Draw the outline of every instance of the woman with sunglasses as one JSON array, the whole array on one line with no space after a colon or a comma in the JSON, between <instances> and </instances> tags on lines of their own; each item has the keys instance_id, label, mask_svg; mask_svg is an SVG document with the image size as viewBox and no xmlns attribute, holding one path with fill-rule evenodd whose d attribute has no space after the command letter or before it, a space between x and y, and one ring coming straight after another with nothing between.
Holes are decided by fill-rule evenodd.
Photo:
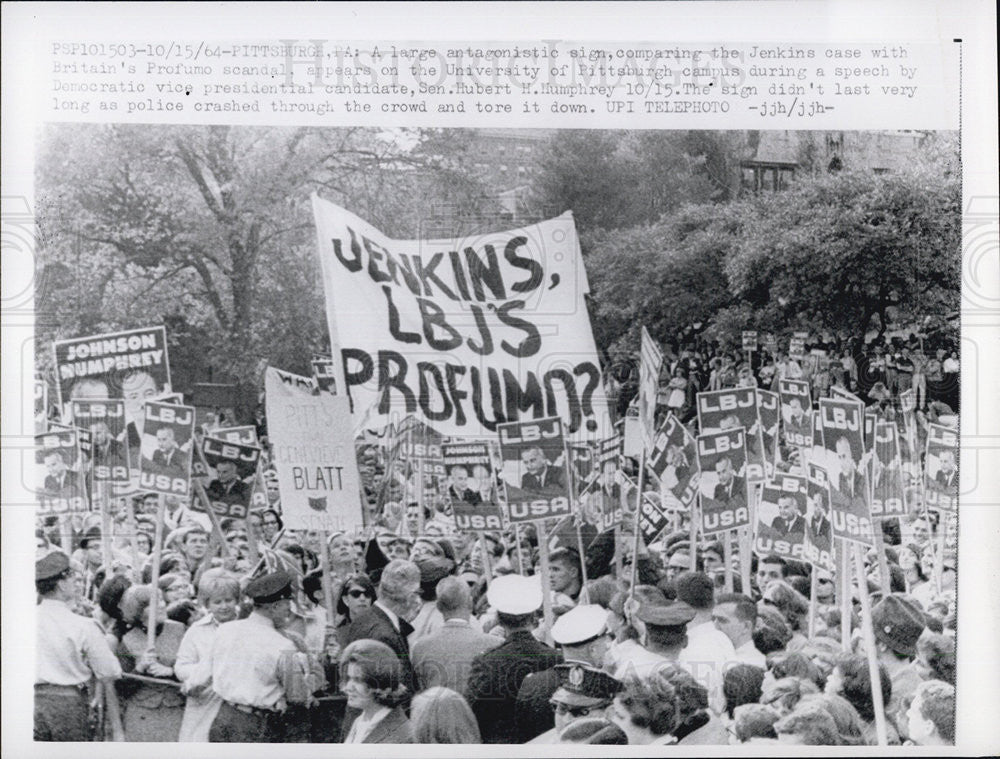
<instances>
[{"instance_id":1,"label":"woman with sunglasses","mask_svg":"<svg viewBox=\"0 0 1000 759\"><path fill-rule=\"evenodd\" d=\"M335 622L338 640L342 646L346 645L347 632L352 620L367 609L371 607L376 597L375 589L369 577L363 573L350 574L344 581L337 597L335 607L337 615Z\"/></svg>"}]
</instances>

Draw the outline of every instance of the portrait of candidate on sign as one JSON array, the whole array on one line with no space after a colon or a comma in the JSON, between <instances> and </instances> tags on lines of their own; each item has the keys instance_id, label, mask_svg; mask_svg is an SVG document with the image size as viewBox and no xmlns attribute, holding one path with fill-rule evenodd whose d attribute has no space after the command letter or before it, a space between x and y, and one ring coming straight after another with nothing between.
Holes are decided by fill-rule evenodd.
<instances>
[{"instance_id":1,"label":"portrait of candidate on sign","mask_svg":"<svg viewBox=\"0 0 1000 759\"><path fill-rule=\"evenodd\" d=\"M562 516L570 512L570 504L562 423L558 416L540 420L500 424L498 430L503 465L502 478L505 485L511 521L526 521L554 516Z\"/></svg>"},{"instance_id":2,"label":"portrait of candidate on sign","mask_svg":"<svg viewBox=\"0 0 1000 759\"><path fill-rule=\"evenodd\" d=\"M141 448L139 488L143 490L170 495L187 496L190 490L192 443L195 411L193 407L154 402L145 403L145 417Z\"/></svg>"},{"instance_id":3,"label":"portrait of candidate on sign","mask_svg":"<svg viewBox=\"0 0 1000 759\"><path fill-rule=\"evenodd\" d=\"M124 405L123 400L108 400L106 401L72 401L72 411L74 423L80 428L89 431L91 439L91 458L94 482L109 482L126 483L130 481L128 439L126 432Z\"/></svg>"},{"instance_id":4,"label":"portrait of candidate on sign","mask_svg":"<svg viewBox=\"0 0 1000 759\"><path fill-rule=\"evenodd\" d=\"M697 439L697 452L700 471L699 488L701 503L702 529L705 534L713 534L750 524L747 493L745 432L743 428L699 435Z\"/></svg>"},{"instance_id":5,"label":"portrait of candidate on sign","mask_svg":"<svg viewBox=\"0 0 1000 759\"><path fill-rule=\"evenodd\" d=\"M695 438L671 412L654 437L652 450L646 463L660 481L662 489L668 490L675 499L685 506L690 506L697 493L698 469Z\"/></svg>"},{"instance_id":6,"label":"portrait of candidate on sign","mask_svg":"<svg viewBox=\"0 0 1000 759\"><path fill-rule=\"evenodd\" d=\"M746 475L748 483L765 482L769 471L773 470L772 462L765 461L763 439L755 389L747 387L697 393L697 408L699 428L702 433L709 433L736 429L741 427L745 430L746 452Z\"/></svg>"},{"instance_id":7,"label":"portrait of candidate on sign","mask_svg":"<svg viewBox=\"0 0 1000 759\"><path fill-rule=\"evenodd\" d=\"M926 463L925 474L925 500L928 507L946 511L955 511L957 507L958 489L957 455L958 445L958 435L955 430L941 425L929 424L925 459Z\"/></svg>"},{"instance_id":8,"label":"portrait of candidate on sign","mask_svg":"<svg viewBox=\"0 0 1000 759\"><path fill-rule=\"evenodd\" d=\"M863 426L863 405L848 400L820 399L819 415L823 438L822 458L817 462L829 473L832 511L831 518L834 536L872 546L874 542L870 504L869 481L867 474L868 457L865 453L862 434Z\"/></svg>"},{"instance_id":9,"label":"portrait of candidate on sign","mask_svg":"<svg viewBox=\"0 0 1000 759\"><path fill-rule=\"evenodd\" d=\"M872 514L874 519L897 517L907 514L906 493L899 442L897 423L876 420L873 433L874 449L874 458L872 470L873 483Z\"/></svg>"},{"instance_id":10,"label":"portrait of candidate on sign","mask_svg":"<svg viewBox=\"0 0 1000 759\"><path fill-rule=\"evenodd\" d=\"M444 444L442 448L443 464L447 479L446 496L451 506L456 525L461 530L501 529L503 525L496 493L496 481L493 472L493 464L489 446L486 442Z\"/></svg>"},{"instance_id":11,"label":"portrait of candidate on sign","mask_svg":"<svg viewBox=\"0 0 1000 759\"><path fill-rule=\"evenodd\" d=\"M804 559L807 504L807 482L805 477L787 474L778 474L774 479L764 485L761 500L757 508L757 524L755 532L754 549L759 556L774 554L798 560Z\"/></svg>"},{"instance_id":12,"label":"portrait of candidate on sign","mask_svg":"<svg viewBox=\"0 0 1000 759\"><path fill-rule=\"evenodd\" d=\"M74 429L59 429L35 436L35 459L37 466L36 495L39 514L56 514L87 511L88 503L86 480L81 468L78 432Z\"/></svg>"},{"instance_id":13,"label":"portrait of candidate on sign","mask_svg":"<svg viewBox=\"0 0 1000 759\"><path fill-rule=\"evenodd\" d=\"M215 477L211 478L206 488L206 494L216 513L225 516L245 518L248 512L261 451L259 447L212 437L206 437L202 440L201 447L205 462L215 471Z\"/></svg>"},{"instance_id":14,"label":"portrait of candidate on sign","mask_svg":"<svg viewBox=\"0 0 1000 759\"><path fill-rule=\"evenodd\" d=\"M812 409L809 383L801 380L779 379L779 394L781 405L781 414L784 440L787 445L795 447L809 447L813 445L812 418Z\"/></svg>"},{"instance_id":15,"label":"portrait of candidate on sign","mask_svg":"<svg viewBox=\"0 0 1000 759\"><path fill-rule=\"evenodd\" d=\"M817 567L833 572L835 568L831 519L831 503L827 471L815 464L809 463L807 471L807 495L805 521L805 558Z\"/></svg>"},{"instance_id":16,"label":"portrait of candidate on sign","mask_svg":"<svg viewBox=\"0 0 1000 759\"><path fill-rule=\"evenodd\" d=\"M145 400L171 390L171 384L165 327L159 326L61 340L54 343L54 352L60 402L65 409L74 400L93 400L124 399L126 422L137 426L140 432L143 422L142 405Z\"/></svg>"}]
</instances>

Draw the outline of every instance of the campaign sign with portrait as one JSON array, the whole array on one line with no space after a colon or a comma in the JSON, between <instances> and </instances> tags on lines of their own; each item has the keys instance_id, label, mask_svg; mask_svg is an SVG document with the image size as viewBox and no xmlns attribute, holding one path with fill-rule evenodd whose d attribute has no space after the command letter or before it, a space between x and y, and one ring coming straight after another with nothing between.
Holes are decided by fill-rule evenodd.
<instances>
[{"instance_id":1,"label":"campaign sign with portrait","mask_svg":"<svg viewBox=\"0 0 1000 759\"><path fill-rule=\"evenodd\" d=\"M37 466L37 484L36 497L39 515L61 514L88 511L89 505L85 474L81 469L81 458L78 431L72 428L49 429L49 431L35 436L35 458Z\"/></svg>"},{"instance_id":2,"label":"campaign sign with portrait","mask_svg":"<svg viewBox=\"0 0 1000 759\"><path fill-rule=\"evenodd\" d=\"M124 399L126 423L141 425L143 420L142 405L147 399L171 390L171 384L165 326L157 326L75 338L54 342L54 351L60 407L66 412L72 400L95 400Z\"/></svg>"},{"instance_id":3,"label":"campaign sign with portrait","mask_svg":"<svg viewBox=\"0 0 1000 759\"><path fill-rule=\"evenodd\" d=\"M862 404L849 401L823 398L820 402L819 416L821 420L823 439L822 457L816 461L829 475L832 508L831 519L834 536L869 546L874 546L874 541L868 475L863 436L864 408Z\"/></svg>"},{"instance_id":4,"label":"campaign sign with portrait","mask_svg":"<svg viewBox=\"0 0 1000 759\"><path fill-rule=\"evenodd\" d=\"M503 523L499 504L490 448L486 442L446 443L441 448L444 468L447 478L446 496L451 505L457 529L466 531L502 529Z\"/></svg>"},{"instance_id":5,"label":"campaign sign with portrait","mask_svg":"<svg viewBox=\"0 0 1000 759\"><path fill-rule=\"evenodd\" d=\"M826 470L816 464L810 463L807 468L807 496L805 522L805 539L804 548L805 558L816 567L832 572L836 570L831 519L831 502L828 476Z\"/></svg>"},{"instance_id":6,"label":"campaign sign with portrait","mask_svg":"<svg viewBox=\"0 0 1000 759\"><path fill-rule=\"evenodd\" d=\"M143 491L185 497L190 494L191 482L191 464L195 411L194 407L157 402L146 402L139 471L139 489Z\"/></svg>"},{"instance_id":7,"label":"campaign sign with portrait","mask_svg":"<svg viewBox=\"0 0 1000 759\"><path fill-rule=\"evenodd\" d=\"M72 414L75 425L89 432L90 442L90 458L92 465L93 478L95 482L105 482L126 483L130 482L128 437L126 431L124 404L123 400L83 401L72 401Z\"/></svg>"},{"instance_id":8,"label":"campaign sign with portrait","mask_svg":"<svg viewBox=\"0 0 1000 759\"><path fill-rule=\"evenodd\" d=\"M258 446L235 442L215 437L205 437L202 441L201 448L205 463L216 473L206 486L206 495L215 513L222 517L246 518L251 505L252 493L259 463L261 450ZM195 509L203 510L199 499L195 499ZM219 434L227 430L218 430Z\"/></svg>"},{"instance_id":9,"label":"campaign sign with portrait","mask_svg":"<svg viewBox=\"0 0 1000 759\"><path fill-rule=\"evenodd\" d=\"M899 443L898 428L895 422L876 420L873 433L874 454L872 475L873 479L872 516L875 520L901 516L907 513L903 470Z\"/></svg>"},{"instance_id":10,"label":"campaign sign with portrait","mask_svg":"<svg viewBox=\"0 0 1000 759\"><path fill-rule=\"evenodd\" d=\"M780 473L770 482L765 483L757 510L757 522L753 549L760 557L772 554L801 561L805 559L805 541L807 506L807 480L803 476Z\"/></svg>"},{"instance_id":11,"label":"campaign sign with portrait","mask_svg":"<svg viewBox=\"0 0 1000 759\"><path fill-rule=\"evenodd\" d=\"M579 490L583 518L600 531L611 529L622 522L624 517L622 502L622 486L619 482L624 439L621 433L616 433L597 442L594 468Z\"/></svg>"},{"instance_id":12,"label":"campaign sign with portrait","mask_svg":"<svg viewBox=\"0 0 1000 759\"><path fill-rule=\"evenodd\" d=\"M697 495L698 479L698 467L695 438L671 412L666 418L654 438L653 446L646 463L660 481L662 489L666 489L683 507L689 507Z\"/></svg>"},{"instance_id":13,"label":"campaign sign with portrait","mask_svg":"<svg viewBox=\"0 0 1000 759\"><path fill-rule=\"evenodd\" d=\"M743 427L745 431L746 451L746 476L749 483L764 482L773 471L773 464L765 461L764 446L755 388L747 387L697 393L697 408L699 429L702 434L731 430Z\"/></svg>"},{"instance_id":14,"label":"campaign sign with portrait","mask_svg":"<svg viewBox=\"0 0 1000 759\"><path fill-rule=\"evenodd\" d=\"M929 424L925 460L925 502L928 507L946 512L958 511L958 473L957 468L958 434L956 430L938 424Z\"/></svg>"},{"instance_id":15,"label":"campaign sign with portrait","mask_svg":"<svg viewBox=\"0 0 1000 759\"><path fill-rule=\"evenodd\" d=\"M702 533L707 536L749 525L748 490L746 456L745 430L741 427L720 432L702 434L697 437L697 458L701 473L699 481Z\"/></svg>"},{"instance_id":16,"label":"campaign sign with portrait","mask_svg":"<svg viewBox=\"0 0 1000 759\"><path fill-rule=\"evenodd\" d=\"M499 424L498 430L503 468L502 477L505 484L509 518L512 523L566 516L572 512L566 465L563 428L560 416L543 419Z\"/></svg>"},{"instance_id":17,"label":"campaign sign with portrait","mask_svg":"<svg viewBox=\"0 0 1000 759\"><path fill-rule=\"evenodd\" d=\"M812 407L810 388L808 381L788 379L779 379L778 384L781 409L783 436L786 445L793 447L809 447L813 446Z\"/></svg>"}]
</instances>

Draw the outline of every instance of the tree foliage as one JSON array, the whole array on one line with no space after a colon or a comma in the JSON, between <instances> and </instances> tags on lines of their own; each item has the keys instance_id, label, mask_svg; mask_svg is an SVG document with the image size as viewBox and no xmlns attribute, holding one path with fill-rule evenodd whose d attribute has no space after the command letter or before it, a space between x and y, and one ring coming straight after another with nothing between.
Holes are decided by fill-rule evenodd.
<instances>
[{"instance_id":1,"label":"tree foliage","mask_svg":"<svg viewBox=\"0 0 1000 759\"><path fill-rule=\"evenodd\" d=\"M262 360L308 374L310 354L328 340L314 244L309 195L316 191L396 235L415 234L435 198L478 198L474 180L459 175L420 147L426 135L355 128L345 129L77 125L50 127L44 137L37 177L43 275L38 297L40 340L171 321L171 354L185 353L187 374L191 379L253 381Z\"/></svg>"}]
</instances>

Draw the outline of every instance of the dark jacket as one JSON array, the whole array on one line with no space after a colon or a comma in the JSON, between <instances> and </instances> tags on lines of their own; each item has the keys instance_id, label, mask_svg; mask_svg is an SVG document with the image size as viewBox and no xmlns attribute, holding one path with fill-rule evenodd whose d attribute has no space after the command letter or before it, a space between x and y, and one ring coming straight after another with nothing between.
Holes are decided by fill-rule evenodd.
<instances>
[{"instance_id":1,"label":"dark jacket","mask_svg":"<svg viewBox=\"0 0 1000 759\"><path fill-rule=\"evenodd\" d=\"M401 744L414 743L414 735L411 724L403 709L397 706L382 720L376 724L361 743L368 744ZM342 734L342 742L348 736L354 721L360 712L350 708L344 719Z\"/></svg>"},{"instance_id":2,"label":"dark jacket","mask_svg":"<svg viewBox=\"0 0 1000 759\"><path fill-rule=\"evenodd\" d=\"M349 625L345 639L345 645L360 639L373 639L386 644L397 654L403 666L403 682L412 694L414 690L414 674L409 655L409 649L406 637L413 629L406 621L400 620L400 631L397 631L387 614L377 606L373 606L359 615Z\"/></svg>"},{"instance_id":3,"label":"dark jacket","mask_svg":"<svg viewBox=\"0 0 1000 759\"><path fill-rule=\"evenodd\" d=\"M515 714L519 743L524 743L555 727L554 714L549 701L561 683L558 673L553 667L547 670L527 675L518 691Z\"/></svg>"},{"instance_id":4,"label":"dark jacket","mask_svg":"<svg viewBox=\"0 0 1000 759\"><path fill-rule=\"evenodd\" d=\"M537 641L527 630L512 632L504 644L481 655L473 660L466 697L478 721L483 743L495 743L512 744L521 741L516 723L516 704L518 692L527 675L549 669L562 661L561 653Z\"/></svg>"}]
</instances>

